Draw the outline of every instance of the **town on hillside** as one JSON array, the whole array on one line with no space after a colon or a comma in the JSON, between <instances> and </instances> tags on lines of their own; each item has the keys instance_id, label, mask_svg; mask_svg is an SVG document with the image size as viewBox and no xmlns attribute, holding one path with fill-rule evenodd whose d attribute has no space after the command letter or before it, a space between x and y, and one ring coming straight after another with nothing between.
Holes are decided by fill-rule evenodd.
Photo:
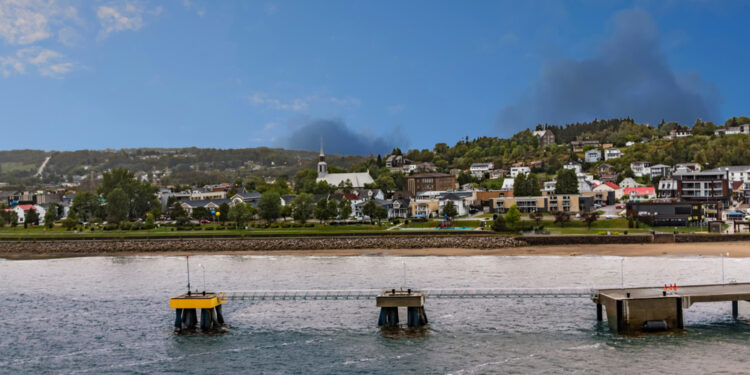
<instances>
[{"instance_id":1,"label":"town on hillside","mask_svg":"<svg viewBox=\"0 0 750 375\"><path fill-rule=\"evenodd\" d=\"M664 122L654 127L624 118L563 126L542 125L521 132L508 139L486 137L460 140L452 147L440 142L431 150L410 150L405 153L396 148L388 155L374 155L354 161L336 156L335 161L347 160L346 166L332 162L321 144L314 169L302 167L285 175L247 176L222 174L226 181L175 183L160 171L133 171L120 167L92 170L80 178L21 186L4 183L0 192L0 225L58 227L74 230L150 229L171 225L182 227L221 224L248 229L263 226L300 226L315 218L319 223L358 224L387 222L407 228L414 223L427 222L419 228L457 229L545 232L543 224L571 225L578 220L589 227L608 220L625 223L604 228L641 228L675 227L732 231L750 217L750 118L734 117L721 126L698 121L691 127ZM247 160L245 165L275 165L274 160ZM47 156L36 172L40 180L51 157Z\"/></svg>"}]
</instances>

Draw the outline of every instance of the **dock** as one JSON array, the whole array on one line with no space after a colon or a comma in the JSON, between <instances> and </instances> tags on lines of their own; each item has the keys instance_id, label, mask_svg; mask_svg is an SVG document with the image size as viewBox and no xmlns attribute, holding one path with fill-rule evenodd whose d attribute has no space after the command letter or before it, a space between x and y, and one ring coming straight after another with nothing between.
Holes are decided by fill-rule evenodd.
<instances>
[{"instance_id":1,"label":"dock","mask_svg":"<svg viewBox=\"0 0 750 375\"><path fill-rule=\"evenodd\" d=\"M174 326L176 331L180 332L189 331L195 331L198 325L198 317L197 310L201 309L200 328L203 332L219 329L224 325L224 320L221 307L226 301L226 296L222 293L208 292L189 292L169 299L169 307L175 310L176 314Z\"/></svg>"},{"instance_id":2,"label":"dock","mask_svg":"<svg viewBox=\"0 0 750 375\"><path fill-rule=\"evenodd\" d=\"M731 302L733 316L736 320L738 313L738 301L750 301L750 283L736 283L732 284L697 285L680 286L675 290L667 290L663 287L650 287L605 289L597 290L592 297L593 302L597 304L597 320L603 320L602 308L606 310L607 321L610 329L619 334L637 334L656 331L678 331L684 329L683 310L691 307L694 303L723 302Z\"/></svg>"}]
</instances>

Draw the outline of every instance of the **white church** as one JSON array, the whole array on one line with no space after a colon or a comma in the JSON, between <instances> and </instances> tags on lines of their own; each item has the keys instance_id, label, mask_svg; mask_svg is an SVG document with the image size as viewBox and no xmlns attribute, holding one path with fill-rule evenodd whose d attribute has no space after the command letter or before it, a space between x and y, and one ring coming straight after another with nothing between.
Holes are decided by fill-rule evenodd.
<instances>
[{"instance_id":1,"label":"white church","mask_svg":"<svg viewBox=\"0 0 750 375\"><path fill-rule=\"evenodd\" d=\"M323 145L321 140L321 146L317 171L318 176L316 182L326 181L328 185L337 186L341 183L348 180L350 181L353 188L364 188L366 184L372 184L374 181L368 172L352 173L328 173L327 166L323 149Z\"/></svg>"}]
</instances>

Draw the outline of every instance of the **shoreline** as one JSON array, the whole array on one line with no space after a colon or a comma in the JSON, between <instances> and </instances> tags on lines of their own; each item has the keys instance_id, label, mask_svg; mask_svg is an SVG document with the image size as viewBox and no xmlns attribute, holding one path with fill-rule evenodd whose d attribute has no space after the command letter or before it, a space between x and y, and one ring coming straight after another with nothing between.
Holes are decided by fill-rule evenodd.
<instances>
[{"instance_id":1,"label":"shoreline","mask_svg":"<svg viewBox=\"0 0 750 375\"><path fill-rule=\"evenodd\" d=\"M30 252L26 251L16 252L0 251L0 258L11 260L49 259L75 257L122 256L182 256L186 254L195 255L242 255L309 256L442 256L447 257L464 256L591 256L656 257L683 256L704 256L717 257L727 253L730 258L750 257L750 242L705 242L701 243L656 243L634 244L588 244L566 245L532 245L516 247L490 248L426 247L422 248L377 248L315 249L241 250L194 250L180 251L174 250L158 251L129 251L107 250L80 252Z\"/></svg>"}]
</instances>

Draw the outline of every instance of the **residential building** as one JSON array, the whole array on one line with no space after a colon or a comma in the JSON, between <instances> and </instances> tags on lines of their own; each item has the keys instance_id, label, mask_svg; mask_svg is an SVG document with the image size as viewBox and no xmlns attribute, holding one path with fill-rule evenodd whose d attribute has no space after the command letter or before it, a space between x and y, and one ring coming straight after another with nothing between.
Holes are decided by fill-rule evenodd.
<instances>
[{"instance_id":1,"label":"residential building","mask_svg":"<svg viewBox=\"0 0 750 375\"><path fill-rule=\"evenodd\" d=\"M412 196L416 196L418 192L431 191L446 191L455 189L456 183L455 179L451 174L437 173L426 173L422 174L418 174L407 177L407 189Z\"/></svg>"},{"instance_id":2,"label":"residential building","mask_svg":"<svg viewBox=\"0 0 750 375\"><path fill-rule=\"evenodd\" d=\"M657 192L657 198L677 198L677 184L675 180L670 178L664 178L659 181Z\"/></svg>"},{"instance_id":3,"label":"residential building","mask_svg":"<svg viewBox=\"0 0 750 375\"><path fill-rule=\"evenodd\" d=\"M46 209L40 205L28 204L17 204L12 207L4 210L9 211L14 211L17 216L17 224L23 224L26 220L27 215L30 210L35 210L39 218L39 223L40 225L44 224L44 217L46 213Z\"/></svg>"},{"instance_id":4,"label":"residential building","mask_svg":"<svg viewBox=\"0 0 750 375\"><path fill-rule=\"evenodd\" d=\"M635 176L638 177L642 177L647 174L650 174L650 163L645 161L637 161L639 162L634 162L630 163L630 168Z\"/></svg>"},{"instance_id":5,"label":"residential building","mask_svg":"<svg viewBox=\"0 0 750 375\"><path fill-rule=\"evenodd\" d=\"M258 202L261 197L261 193L257 192L245 192L236 194L230 198L233 206L240 203L244 203L249 204L253 207L256 207Z\"/></svg>"},{"instance_id":6,"label":"residential building","mask_svg":"<svg viewBox=\"0 0 750 375\"><path fill-rule=\"evenodd\" d=\"M725 127L717 129L714 134L717 135L722 135L745 134L750 134L750 124L744 124L734 127Z\"/></svg>"},{"instance_id":7,"label":"residential building","mask_svg":"<svg viewBox=\"0 0 750 375\"><path fill-rule=\"evenodd\" d=\"M439 211L439 199L419 199L411 200L409 205L411 213L411 217L422 218L427 218L436 217Z\"/></svg>"},{"instance_id":8,"label":"residential building","mask_svg":"<svg viewBox=\"0 0 750 375\"><path fill-rule=\"evenodd\" d=\"M389 219L399 218L404 219L408 218L411 214L410 207L410 199L396 199L393 200L390 208L388 214Z\"/></svg>"},{"instance_id":9,"label":"residential building","mask_svg":"<svg viewBox=\"0 0 750 375\"><path fill-rule=\"evenodd\" d=\"M623 189L624 196L629 196L628 201L648 201L652 200L656 198L656 192L654 187L629 187Z\"/></svg>"},{"instance_id":10,"label":"residential building","mask_svg":"<svg viewBox=\"0 0 750 375\"><path fill-rule=\"evenodd\" d=\"M620 188L616 183L612 182L604 182L594 187L593 192L599 193L604 192L612 192L615 199L619 200L624 193L624 189Z\"/></svg>"},{"instance_id":11,"label":"residential building","mask_svg":"<svg viewBox=\"0 0 750 375\"><path fill-rule=\"evenodd\" d=\"M570 145L571 145L572 150L575 152L582 152L586 146L591 146L595 148L599 148L601 146L599 141L597 140L585 140L581 141L571 141Z\"/></svg>"},{"instance_id":12,"label":"residential building","mask_svg":"<svg viewBox=\"0 0 750 375\"><path fill-rule=\"evenodd\" d=\"M657 165L652 165L649 169L651 178L660 177L660 178L669 177L672 173L672 167L667 165L661 164L655 164Z\"/></svg>"},{"instance_id":13,"label":"residential building","mask_svg":"<svg viewBox=\"0 0 750 375\"><path fill-rule=\"evenodd\" d=\"M576 174L578 174L582 172L582 168L581 164L573 161L569 161L562 167L565 169L574 170Z\"/></svg>"},{"instance_id":14,"label":"residential building","mask_svg":"<svg viewBox=\"0 0 750 375\"><path fill-rule=\"evenodd\" d=\"M750 166L726 166L705 171L708 172L713 172L717 173L726 172L729 181L750 181Z\"/></svg>"},{"instance_id":15,"label":"residential building","mask_svg":"<svg viewBox=\"0 0 750 375\"><path fill-rule=\"evenodd\" d=\"M605 160L610 160L619 158L623 155L621 151L617 148L612 147L614 148L609 148L604 151Z\"/></svg>"},{"instance_id":16,"label":"residential building","mask_svg":"<svg viewBox=\"0 0 750 375\"><path fill-rule=\"evenodd\" d=\"M547 129L540 130L534 131L533 130L533 134L539 138L539 144L542 149L550 145L555 144L555 135L551 130Z\"/></svg>"},{"instance_id":17,"label":"residential building","mask_svg":"<svg viewBox=\"0 0 750 375\"><path fill-rule=\"evenodd\" d=\"M416 165L416 171L424 173L429 172L433 172L437 171L437 166L434 164L430 162L423 162Z\"/></svg>"},{"instance_id":18,"label":"residential building","mask_svg":"<svg viewBox=\"0 0 750 375\"><path fill-rule=\"evenodd\" d=\"M501 187L501 190L504 191L513 191L515 179L513 178L505 178Z\"/></svg>"},{"instance_id":19,"label":"residential building","mask_svg":"<svg viewBox=\"0 0 750 375\"><path fill-rule=\"evenodd\" d=\"M696 204L689 202L628 202L626 206L626 216L633 217L652 225L659 226L697 226L707 221L714 220L721 217L721 211L723 207L721 203L705 204Z\"/></svg>"},{"instance_id":20,"label":"residential building","mask_svg":"<svg viewBox=\"0 0 750 375\"><path fill-rule=\"evenodd\" d=\"M613 166L607 163L603 163L597 167L597 171L600 176L606 175L613 174L615 171Z\"/></svg>"},{"instance_id":21,"label":"residential building","mask_svg":"<svg viewBox=\"0 0 750 375\"><path fill-rule=\"evenodd\" d=\"M454 193L448 193L440 197L438 207L439 213L442 213L444 207L448 202L452 202L455 207L457 211L458 216L463 216L469 214L469 204L465 198L458 195Z\"/></svg>"},{"instance_id":22,"label":"residential building","mask_svg":"<svg viewBox=\"0 0 750 375\"><path fill-rule=\"evenodd\" d=\"M692 136L692 134L691 130L686 128L686 129L672 129L668 135L663 138L667 139L670 139L683 138Z\"/></svg>"},{"instance_id":23,"label":"residential building","mask_svg":"<svg viewBox=\"0 0 750 375\"><path fill-rule=\"evenodd\" d=\"M516 204L520 211L524 213L537 212L554 212L561 211L573 213L586 212L591 210L593 205L593 197L585 197L577 194L571 195L564 195L552 195L529 197L504 197L491 199L491 210L494 212L504 213L508 211L512 205Z\"/></svg>"},{"instance_id":24,"label":"residential building","mask_svg":"<svg viewBox=\"0 0 750 375\"><path fill-rule=\"evenodd\" d=\"M190 200L197 201L210 200L223 199L227 199L227 192L222 190L220 191L209 191L193 190L190 195Z\"/></svg>"},{"instance_id":25,"label":"residential building","mask_svg":"<svg viewBox=\"0 0 750 375\"><path fill-rule=\"evenodd\" d=\"M627 177L622 180L619 184L620 187L624 188L635 187L639 187L643 186L643 185L636 182L633 178Z\"/></svg>"},{"instance_id":26,"label":"residential building","mask_svg":"<svg viewBox=\"0 0 750 375\"><path fill-rule=\"evenodd\" d=\"M368 172L350 173L328 173L322 142L321 143L321 147L317 171L318 176L316 182L325 181L330 186L338 186L347 181L355 188L362 188L369 184L373 184L374 181Z\"/></svg>"},{"instance_id":27,"label":"residential building","mask_svg":"<svg viewBox=\"0 0 750 375\"><path fill-rule=\"evenodd\" d=\"M690 162L685 162L681 163L676 163L674 166L673 172L676 173L679 171L683 172L699 172L702 170L702 166L698 163Z\"/></svg>"},{"instance_id":28,"label":"residential building","mask_svg":"<svg viewBox=\"0 0 750 375\"><path fill-rule=\"evenodd\" d=\"M601 151L597 149L590 149L585 152L585 161L589 163L595 163L601 160Z\"/></svg>"},{"instance_id":29,"label":"residential building","mask_svg":"<svg viewBox=\"0 0 750 375\"><path fill-rule=\"evenodd\" d=\"M216 199L212 200L193 200L183 201L181 204L182 208L190 215L191 215L194 209L198 207L202 207L209 210L218 210L221 205L225 203L229 205L232 203L232 200L226 199Z\"/></svg>"},{"instance_id":30,"label":"residential building","mask_svg":"<svg viewBox=\"0 0 750 375\"><path fill-rule=\"evenodd\" d=\"M676 196L681 200L696 202L720 202L728 205L731 193L729 186L727 176L727 171L704 171L700 172L677 173L672 176L677 182Z\"/></svg>"},{"instance_id":31,"label":"residential building","mask_svg":"<svg viewBox=\"0 0 750 375\"><path fill-rule=\"evenodd\" d=\"M490 179L495 179L504 177L508 172L506 169L494 169L490 171Z\"/></svg>"},{"instance_id":32,"label":"residential building","mask_svg":"<svg viewBox=\"0 0 750 375\"><path fill-rule=\"evenodd\" d=\"M616 203L616 198L615 191L593 191L581 193L581 196L585 197L589 197L593 199L592 203L602 205L612 205Z\"/></svg>"},{"instance_id":33,"label":"residential building","mask_svg":"<svg viewBox=\"0 0 750 375\"><path fill-rule=\"evenodd\" d=\"M470 169L470 173L476 178L483 178L485 174L489 174L490 170L494 169L494 165L490 162L491 163L475 163L471 164Z\"/></svg>"},{"instance_id":34,"label":"residential building","mask_svg":"<svg viewBox=\"0 0 750 375\"><path fill-rule=\"evenodd\" d=\"M513 178L517 177L520 174L528 175L531 171L529 167L523 166L515 166L510 168L510 177Z\"/></svg>"}]
</instances>

